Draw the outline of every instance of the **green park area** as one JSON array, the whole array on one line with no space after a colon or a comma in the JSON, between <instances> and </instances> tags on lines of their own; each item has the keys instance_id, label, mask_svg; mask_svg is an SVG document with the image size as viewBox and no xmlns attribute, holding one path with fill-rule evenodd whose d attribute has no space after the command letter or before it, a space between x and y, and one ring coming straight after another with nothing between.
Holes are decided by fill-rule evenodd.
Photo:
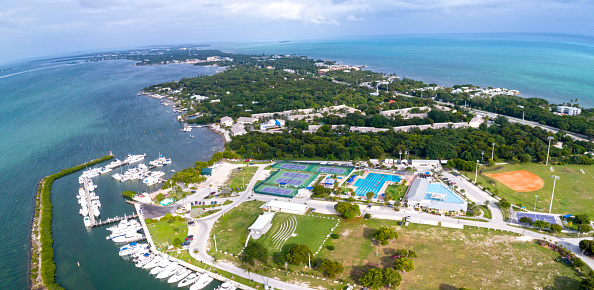
<instances>
[{"instance_id":1,"label":"green park area","mask_svg":"<svg viewBox=\"0 0 594 290\"><path fill-rule=\"evenodd\" d=\"M215 234L214 238L216 238L217 244L217 248L221 251L236 254L238 254L243 248L248 235L248 227L252 225L260 214L262 214L262 210L260 207L265 203L260 201L248 201L234 208L219 218L215 224L211 232ZM211 244L210 251L214 250L214 245L211 239Z\"/></svg>"},{"instance_id":2,"label":"green park area","mask_svg":"<svg viewBox=\"0 0 594 290\"><path fill-rule=\"evenodd\" d=\"M398 184L394 184L388 186L385 191L385 195L388 196L388 194L391 198L391 200L400 201L401 201L405 194L408 187L409 186Z\"/></svg>"},{"instance_id":3,"label":"green park area","mask_svg":"<svg viewBox=\"0 0 594 290\"><path fill-rule=\"evenodd\" d=\"M170 245L178 245L186 239L188 232L187 224L184 218L179 216L173 216L168 214L158 220L150 219L145 220L148 229L155 245L159 249L166 249Z\"/></svg>"},{"instance_id":4,"label":"green park area","mask_svg":"<svg viewBox=\"0 0 594 290\"><path fill-rule=\"evenodd\" d=\"M554 261L560 256L556 252L540 246L536 242L517 235L484 229L454 229L414 224L404 227L397 226L397 222L373 219L367 220L356 219L341 222L337 231L339 238L331 241L335 251L324 250L319 258L341 261L345 269L339 277L346 283L356 282L366 270L374 267L383 268L393 267L395 262L392 258L398 249L415 250L417 257L413 259L414 270L402 274L402 283L399 289L456 289L463 287L474 289L577 289L581 279L575 269L562 262ZM398 232L398 238L383 246L373 243L373 235L380 227L388 227Z\"/></svg>"},{"instance_id":5,"label":"green park area","mask_svg":"<svg viewBox=\"0 0 594 290\"><path fill-rule=\"evenodd\" d=\"M559 176L559 180L556 181L554 199L552 209L552 213L565 214L573 214L571 215L586 213L594 216L594 194L591 189L594 188L594 167L583 165L552 165L547 166L539 164L528 164L524 165L503 165L501 170L487 171L490 168L485 166L482 173L491 174L521 170L529 171L537 175L544 181L544 185L541 189L530 192L516 192L500 182L495 181L495 185L490 184L488 180L479 174L477 182L482 186L487 188L516 205L532 210L534 209L535 199L537 211L548 212L553 186L553 175ZM475 176L474 172L462 172L473 181ZM553 167L553 172L549 169ZM538 195L537 200L534 195Z\"/></svg>"},{"instance_id":6,"label":"green park area","mask_svg":"<svg viewBox=\"0 0 594 290\"><path fill-rule=\"evenodd\" d=\"M244 167L241 167L233 170L229 179L226 185L232 189L238 188L242 190L247 186L258 169L260 167L254 166L248 166Z\"/></svg>"}]
</instances>

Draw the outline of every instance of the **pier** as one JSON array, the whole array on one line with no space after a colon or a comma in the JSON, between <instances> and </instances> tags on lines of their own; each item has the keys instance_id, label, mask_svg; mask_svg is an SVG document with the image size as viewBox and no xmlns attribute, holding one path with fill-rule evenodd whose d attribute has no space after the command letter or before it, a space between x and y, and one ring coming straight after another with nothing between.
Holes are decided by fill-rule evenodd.
<instances>
[{"instance_id":1,"label":"pier","mask_svg":"<svg viewBox=\"0 0 594 290\"><path fill-rule=\"evenodd\" d=\"M100 226L108 224L117 222L122 220L134 218L138 217L138 214L134 214L127 216L128 215L124 215L123 217L118 217L110 218L106 220L102 221L101 220L97 222L98 221L92 221L91 226L92 227Z\"/></svg>"},{"instance_id":2,"label":"pier","mask_svg":"<svg viewBox=\"0 0 594 290\"><path fill-rule=\"evenodd\" d=\"M85 192L85 197L87 204L88 211L88 215L90 222L92 228L96 222L95 218L91 205L92 199L91 201L90 191L94 190L94 187L93 189L89 189L89 184L88 180L90 180L86 177L84 177L83 180L83 188Z\"/></svg>"}]
</instances>

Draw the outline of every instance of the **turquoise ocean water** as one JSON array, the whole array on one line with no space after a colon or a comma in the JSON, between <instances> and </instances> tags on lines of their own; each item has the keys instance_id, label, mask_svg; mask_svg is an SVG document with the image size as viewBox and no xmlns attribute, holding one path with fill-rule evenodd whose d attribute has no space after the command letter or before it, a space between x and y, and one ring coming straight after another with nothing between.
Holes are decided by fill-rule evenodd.
<instances>
[{"instance_id":1,"label":"turquoise ocean water","mask_svg":"<svg viewBox=\"0 0 594 290\"><path fill-rule=\"evenodd\" d=\"M25 289L28 284L28 240L32 216L34 191L37 181L44 176L107 154L111 151L122 160L126 154L147 154L146 163L162 154L173 159L173 164L163 167L169 177L171 169L178 170L191 166L196 160L208 160L213 152L223 149L221 137L205 128L192 131L194 138L178 130L183 126L175 120L176 116L170 108L160 105L158 100L136 96L142 88L152 84L205 74L214 74L214 69L183 65L134 67L130 61L109 61L70 65L42 62L28 63L0 75L0 182L0 289ZM144 271L134 267L132 263L118 258L117 245L105 239L107 232L103 227L87 231L78 212L80 207L75 197L79 186L77 173L55 181L52 192L54 211L53 225L57 281L68 289L141 289L170 288L166 282L158 281ZM145 191L149 188L139 183L119 183L108 175L95 178L102 207L101 218L133 213L133 207L125 203L120 194L123 190Z\"/></svg>"},{"instance_id":2,"label":"turquoise ocean water","mask_svg":"<svg viewBox=\"0 0 594 290\"><path fill-rule=\"evenodd\" d=\"M364 37L344 39L307 40L278 43L255 43L229 46L229 51L259 54L299 54L314 58L321 58L341 61L347 64L367 65L370 70L391 73L440 85L466 84L470 83L484 87L489 86L520 90L522 97L541 97L557 104L576 98L583 107L594 107L594 38L574 36L515 34L501 35L439 35Z\"/></svg>"},{"instance_id":3,"label":"turquoise ocean water","mask_svg":"<svg viewBox=\"0 0 594 290\"><path fill-rule=\"evenodd\" d=\"M175 121L175 114L155 100L135 95L145 86L186 77L214 73L214 69L182 65L135 67L128 61L67 64L63 62L35 61L22 61L0 65L0 248L0 289L22 289L28 286L28 241L32 215L35 184L41 177L112 152L120 159L129 153L147 153L147 159L152 160L160 153L173 159L173 164L164 168L178 170L192 165L195 160L207 160L213 152L223 148L221 138L207 129L192 132L195 138L179 131L182 125ZM554 102L561 102L577 98L581 104L590 107L594 106L594 40L587 38L560 36L511 35L456 35L452 36L410 36L320 40L283 43L269 43L225 45L220 48L237 52L256 53L301 54L316 58L334 59L345 63L368 65L370 69L446 85L469 83L484 86L495 86L521 90L523 96L539 96ZM88 231L84 228L75 196L78 188L77 175L72 175L59 180L54 185L52 198L55 211L53 223L58 282L69 289L154 289L171 287L156 280L117 256L117 246L105 240L106 230L99 228ZM102 218L133 212L133 208L119 196L122 190L145 190L142 184L119 184L106 175L95 179L102 206Z\"/></svg>"}]
</instances>

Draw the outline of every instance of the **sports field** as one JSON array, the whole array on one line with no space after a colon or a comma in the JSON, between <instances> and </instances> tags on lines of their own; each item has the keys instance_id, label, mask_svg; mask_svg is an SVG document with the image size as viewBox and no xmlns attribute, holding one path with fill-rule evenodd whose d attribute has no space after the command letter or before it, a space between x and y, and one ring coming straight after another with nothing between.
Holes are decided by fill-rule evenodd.
<instances>
[{"instance_id":1,"label":"sports field","mask_svg":"<svg viewBox=\"0 0 594 290\"><path fill-rule=\"evenodd\" d=\"M507 199L515 204L523 206L530 210L534 210L535 195L538 195L537 202L537 211L548 212L553 186L553 182L552 175L560 176L556 183L552 212L562 214L574 214L586 213L594 215L594 167L582 165L565 165L553 166L553 173L550 169L551 165L547 166L539 164L528 164L526 165L506 165L500 170L483 172L487 174L496 174L523 170L534 174L543 180L543 186L539 189L526 192L515 190L498 181L495 186L489 184L488 180L479 175L477 180L483 186L492 189L497 189L499 196ZM474 180L474 172L463 172L472 180ZM529 183L531 180L524 180L524 183ZM520 178L519 183L523 182Z\"/></svg>"}]
</instances>

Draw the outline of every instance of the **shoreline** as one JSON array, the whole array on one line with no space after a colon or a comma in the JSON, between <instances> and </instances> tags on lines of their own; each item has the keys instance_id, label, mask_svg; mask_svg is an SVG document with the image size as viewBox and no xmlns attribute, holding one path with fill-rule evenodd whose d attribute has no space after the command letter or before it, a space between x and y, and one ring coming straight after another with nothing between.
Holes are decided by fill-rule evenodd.
<instances>
[{"instance_id":1,"label":"shoreline","mask_svg":"<svg viewBox=\"0 0 594 290\"><path fill-rule=\"evenodd\" d=\"M34 213L29 242L30 246L29 267L28 271L29 277L29 289L45 289L49 288L56 289L63 289L60 285L55 282L56 272L54 257L52 226L53 207L51 201L51 189L52 185L55 180L83 169L86 167L94 165L113 158L115 156L110 154L92 160L60 171L44 177L38 182L36 190ZM33 263L34 259L38 262Z\"/></svg>"}]
</instances>

